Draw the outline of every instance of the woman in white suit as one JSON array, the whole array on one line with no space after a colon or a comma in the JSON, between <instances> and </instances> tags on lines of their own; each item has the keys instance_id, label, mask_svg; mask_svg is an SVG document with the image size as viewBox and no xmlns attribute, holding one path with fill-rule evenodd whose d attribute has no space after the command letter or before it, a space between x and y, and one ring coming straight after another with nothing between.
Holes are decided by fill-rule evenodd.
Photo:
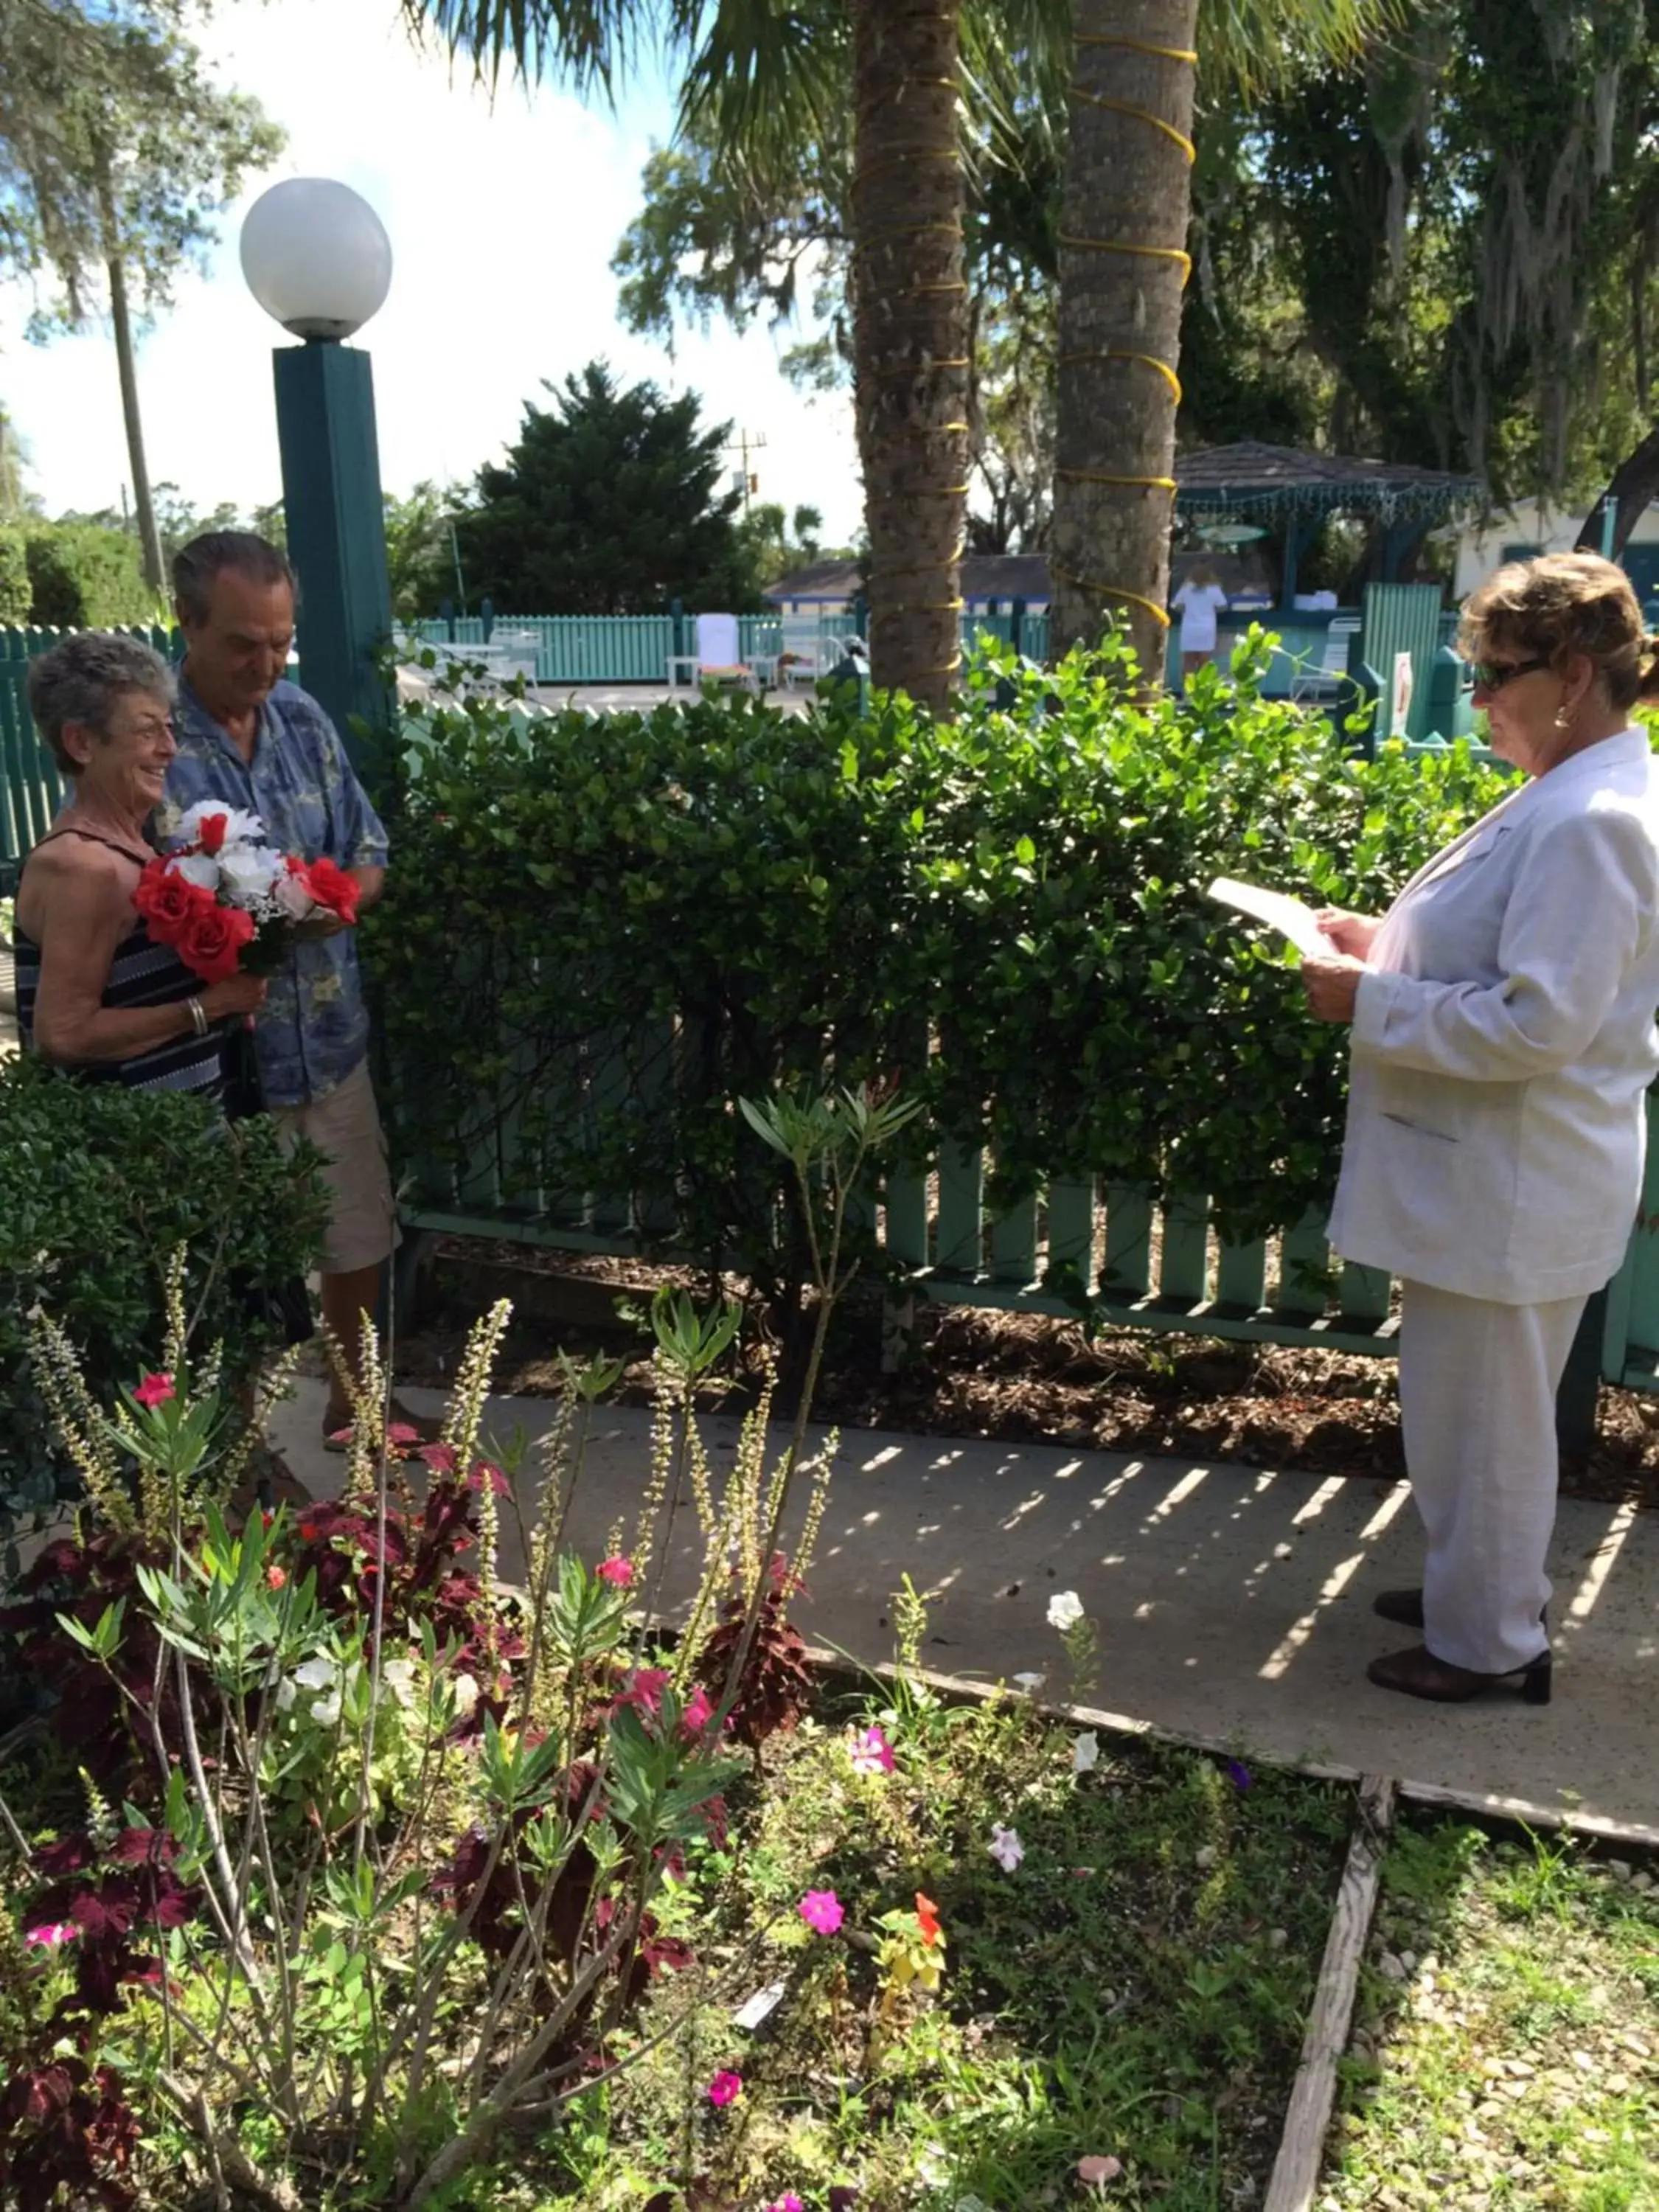
<instances>
[{"instance_id":1,"label":"woman in white suit","mask_svg":"<svg viewBox=\"0 0 1659 2212\"><path fill-rule=\"evenodd\" d=\"M1406 1462L1428 1540L1422 1589L1382 1595L1382 1617L1423 1630L1423 1643L1371 1663L1373 1683L1435 1701L1462 1702L1510 1677L1539 1705L1551 1694L1545 1562L1556 1509L1555 1394L1587 1300L1617 1273L1639 1204L1644 1143L1644 1095L1659 1066L1659 778L1647 734L1630 713L1638 698L1659 696L1659 658L1624 572L1596 556L1575 552L1503 568L1468 600L1460 638L1496 750L1528 780L1419 872L1381 921L1328 909L1321 919L1336 951L1303 969L1310 1011L1352 1027L1349 1114L1331 1241L1347 1259L1393 1272L1402 1282L1399 1377Z\"/></svg>"}]
</instances>

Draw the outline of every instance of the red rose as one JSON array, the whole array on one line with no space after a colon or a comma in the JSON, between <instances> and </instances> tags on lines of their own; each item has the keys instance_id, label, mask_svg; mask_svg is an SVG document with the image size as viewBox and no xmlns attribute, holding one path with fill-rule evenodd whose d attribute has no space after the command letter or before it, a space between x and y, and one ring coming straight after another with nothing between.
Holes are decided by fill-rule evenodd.
<instances>
[{"instance_id":1,"label":"red rose","mask_svg":"<svg viewBox=\"0 0 1659 2212\"><path fill-rule=\"evenodd\" d=\"M192 884L170 866L167 860L158 857L146 865L132 896L132 904L149 926L149 934L155 942L175 946L194 918L215 906L213 893Z\"/></svg>"},{"instance_id":2,"label":"red rose","mask_svg":"<svg viewBox=\"0 0 1659 2212\"><path fill-rule=\"evenodd\" d=\"M182 961L209 984L227 979L237 972L241 948L254 937L256 926L252 917L244 910L213 904L197 913L179 939L176 946Z\"/></svg>"},{"instance_id":3,"label":"red rose","mask_svg":"<svg viewBox=\"0 0 1659 2212\"><path fill-rule=\"evenodd\" d=\"M356 879L325 855L307 864L303 871L304 880L313 901L348 924L355 924L361 889Z\"/></svg>"},{"instance_id":4,"label":"red rose","mask_svg":"<svg viewBox=\"0 0 1659 2212\"><path fill-rule=\"evenodd\" d=\"M203 816L198 823L198 838L202 854L216 857L222 848L228 827L228 814L217 813Z\"/></svg>"}]
</instances>

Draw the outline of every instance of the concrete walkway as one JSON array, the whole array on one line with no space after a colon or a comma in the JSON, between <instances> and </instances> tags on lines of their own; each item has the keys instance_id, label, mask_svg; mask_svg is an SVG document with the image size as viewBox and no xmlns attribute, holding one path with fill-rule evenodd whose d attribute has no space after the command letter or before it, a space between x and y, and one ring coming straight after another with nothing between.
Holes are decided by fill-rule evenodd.
<instances>
[{"instance_id":1,"label":"concrete walkway","mask_svg":"<svg viewBox=\"0 0 1659 2212\"><path fill-rule=\"evenodd\" d=\"M817 1564L794 1616L807 1638L874 1663L892 1658L887 1600L905 1571L933 1599L926 1663L945 1673L988 1679L1046 1670L1046 1695L1068 1695L1059 1638L1045 1620L1051 1595L1074 1589L1099 1628L1103 1665L1087 1702L1170 1730L1237 1742L1244 1755L1343 1765L1477 1796L1659 1826L1659 1519L1626 1508L1563 1502L1555 1551L1556 1702L1539 1711L1504 1692L1462 1707L1437 1707L1375 1690L1364 1678L1367 1660L1414 1639L1370 1614L1376 1591L1421 1578L1418 1530L1407 1486L1075 1450L855 1431L844 1435ZM601 1408L568 1528L574 1546L595 1558L618 1518L631 1526L647 1466L649 1417L643 1410ZM322 1385L306 1382L272 1425L291 1468L319 1495L337 1492L344 1462L319 1448ZM500 1399L490 1406L490 1433L540 1435L550 1415L547 1401ZM689 1499L677 1530L667 1601L684 1601L702 1559ZM730 1463L738 1424L711 1417L706 1430L715 1469ZM437 1411L435 1394L408 1391L410 1407Z\"/></svg>"}]
</instances>

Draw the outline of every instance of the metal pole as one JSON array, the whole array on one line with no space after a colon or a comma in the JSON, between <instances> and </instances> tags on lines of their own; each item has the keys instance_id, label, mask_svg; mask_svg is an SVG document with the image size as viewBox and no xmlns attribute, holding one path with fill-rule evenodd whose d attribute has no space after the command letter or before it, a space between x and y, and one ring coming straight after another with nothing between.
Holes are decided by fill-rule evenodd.
<instances>
[{"instance_id":1,"label":"metal pole","mask_svg":"<svg viewBox=\"0 0 1659 2212\"><path fill-rule=\"evenodd\" d=\"M289 550L301 586L300 639L302 682L329 714L355 760L364 751L355 720L380 731L388 720L389 701L380 675L379 656L392 634L392 615L370 358L367 353L331 341L315 341L274 353L276 408Z\"/></svg>"}]
</instances>

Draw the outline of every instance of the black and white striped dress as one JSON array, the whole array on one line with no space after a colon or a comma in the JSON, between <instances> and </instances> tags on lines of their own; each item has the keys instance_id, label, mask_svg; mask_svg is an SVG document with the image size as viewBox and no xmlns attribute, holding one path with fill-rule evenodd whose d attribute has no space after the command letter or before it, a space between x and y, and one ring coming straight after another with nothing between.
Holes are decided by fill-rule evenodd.
<instances>
[{"instance_id":1,"label":"black and white striped dress","mask_svg":"<svg viewBox=\"0 0 1659 2212\"><path fill-rule=\"evenodd\" d=\"M204 1037L188 1030L126 1060L78 1063L72 1072L82 1080L118 1081L132 1089L206 1091L222 1097L223 1087L222 1054L227 1024L216 1024ZM143 920L136 917L134 928L117 946L100 1003L106 1009L128 1009L179 1003L201 993L203 983L173 949L153 943ZM31 1045L41 963L40 948L20 928L14 931L19 1029L26 1047ZM49 836L74 836L124 852L114 842L77 829L51 832Z\"/></svg>"}]
</instances>

